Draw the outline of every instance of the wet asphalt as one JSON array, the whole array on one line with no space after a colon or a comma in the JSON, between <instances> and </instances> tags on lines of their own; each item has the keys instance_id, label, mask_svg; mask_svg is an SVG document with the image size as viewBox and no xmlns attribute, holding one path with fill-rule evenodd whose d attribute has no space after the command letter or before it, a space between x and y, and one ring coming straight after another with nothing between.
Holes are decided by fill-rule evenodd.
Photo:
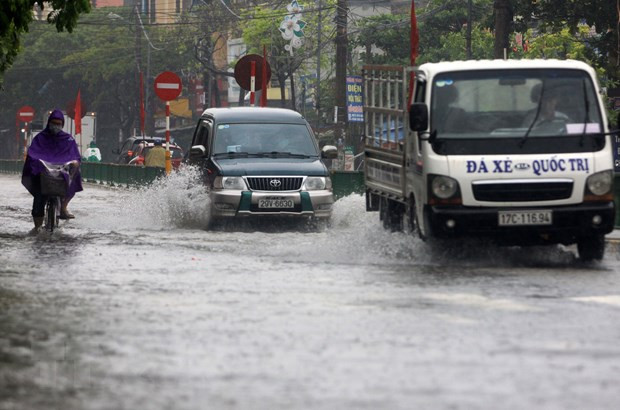
<instances>
[{"instance_id":1,"label":"wet asphalt","mask_svg":"<svg viewBox=\"0 0 620 410\"><path fill-rule=\"evenodd\" d=\"M294 224L239 225L216 231L205 230L208 199L191 172L184 172L144 190L110 189L91 184L70 203L75 217L54 234L30 234L30 197L14 175L0 175L0 409L558 409L616 409L620 407L620 257L617 241L610 241L604 261L585 265L578 261L573 247L497 248L488 244L461 241L440 250L404 234L383 231L376 213L366 213L361 196L351 196L337 201L331 228L318 231Z\"/></svg>"}]
</instances>

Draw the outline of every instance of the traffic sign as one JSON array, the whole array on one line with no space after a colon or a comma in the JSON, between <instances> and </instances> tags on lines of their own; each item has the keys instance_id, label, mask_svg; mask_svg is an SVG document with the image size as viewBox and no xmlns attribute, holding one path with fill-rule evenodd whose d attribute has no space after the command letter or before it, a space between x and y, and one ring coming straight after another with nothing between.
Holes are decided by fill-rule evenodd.
<instances>
[{"instance_id":1,"label":"traffic sign","mask_svg":"<svg viewBox=\"0 0 620 410\"><path fill-rule=\"evenodd\" d=\"M69 101L66 106L66 112L67 114L70 118L75 120L75 115L76 99L72 99L74 100ZM88 111L88 107L84 102L82 99L81 104L81 117L83 118L86 114Z\"/></svg>"},{"instance_id":2,"label":"traffic sign","mask_svg":"<svg viewBox=\"0 0 620 410\"><path fill-rule=\"evenodd\" d=\"M236 63L234 70L234 78L241 87L246 90L251 90L251 67L253 60L255 63L255 76L256 80L255 85L255 91L262 90L262 69L264 57L256 54L251 54L243 57ZM271 77L271 69L269 63L266 61L267 73L267 84Z\"/></svg>"},{"instance_id":3,"label":"traffic sign","mask_svg":"<svg viewBox=\"0 0 620 410\"><path fill-rule=\"evenodd\" d=\"M158 75L155 80L154 85L156 95L161 99L165 101L170 101L174 100L181 94L182 88L182 84L181 80L178 75L174 73L169 71L165 71Z\"/></svg>"},{"instance_id":4,"label":"traffic sign","mask_svg":"<svg viewBox=\"0 0 620 410\"><path fill-rule=\"evenodd\" d=\"M33 108L29 106L22 106L18 111L17 115L19 120L23 122L31 122L34 118L35 112L34 108Z\"/></svg>"}]
</instances>

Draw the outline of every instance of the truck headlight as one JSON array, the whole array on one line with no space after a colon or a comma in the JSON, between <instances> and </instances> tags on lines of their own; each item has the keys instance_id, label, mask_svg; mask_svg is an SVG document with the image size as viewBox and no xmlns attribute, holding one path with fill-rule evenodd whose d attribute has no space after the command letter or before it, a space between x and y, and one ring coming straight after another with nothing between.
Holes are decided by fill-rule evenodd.
<instances>
[{"instance_id":1,"label":"truck headlight","mask_svg":"<svg viewBox=\"0 0 620 410\"><path fill-rule=\"evenodd\" d=\"M246 185L242 177L235 177L217 176L214 181L214 188L218 189L241 190L247 190Z\"/></svg>"},{"instance_id":2,"label":"truck headlight","mask_svg":"<svg viewBox=\"0 0 620 410\"><path fill-rule=\"evenodd\" d=\"M308 191L317 190L331 190L332 186L330 177L307 177L303 189Z\"/></svg>"},{"instance_id":3,"label":"truck headlight","mask_svg":"<svg viewBox=\"0 0 620 410\"><path fill-rule=\"evenodd\" d=\"M440 199L446 199L450 198L456 194L458 190L458 182L450 177L444 176L435 176L432 181L431 187L433 195Z\"/></svg>"},{"instance_id":4,"label":"truck headlight","mask_svg":"<svg viewBox=\"0 0 620 410\"><path fill-rule=\"evenodd\" d=\"M613 184L613 175L611 170L605 171L594 174L587 178L586 185L589 192L595 195L600 196L604 195L610 192L612 188Z\"/></svg>"}]
</instances>

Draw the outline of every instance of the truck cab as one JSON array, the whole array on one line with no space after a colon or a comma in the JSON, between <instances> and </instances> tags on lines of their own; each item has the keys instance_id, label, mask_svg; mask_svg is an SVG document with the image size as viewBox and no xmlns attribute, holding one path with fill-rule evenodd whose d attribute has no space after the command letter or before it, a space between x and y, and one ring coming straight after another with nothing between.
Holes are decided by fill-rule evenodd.
<instances>
[{"instance_id":1,"label":"truck cab","mask_svg":"<svg viewBox=\"0 0 620 410\"><path fill-rule=\"evenodd\" d=\"M583 260L602 259L604 252L604 235L613 229L614 222L612 141L594 70L583 62L551 60L489 61L465 61L425 64L416 69L400 69L391 75L406 83L414 77L411 96L404 91L398 97L377 94L390 94L388 82L377 88L375 78L382 77L382 69L377 67L365 71L370 102L366 108L367 121L374 124L397 120L405 123L408 129L401 139L396 134L387 139L366 127L366 177L368 210L378 209L386 227L408 224L424 238L487 237L506 245L577 244L580 256Z\"/></svg>"}]
</instances>

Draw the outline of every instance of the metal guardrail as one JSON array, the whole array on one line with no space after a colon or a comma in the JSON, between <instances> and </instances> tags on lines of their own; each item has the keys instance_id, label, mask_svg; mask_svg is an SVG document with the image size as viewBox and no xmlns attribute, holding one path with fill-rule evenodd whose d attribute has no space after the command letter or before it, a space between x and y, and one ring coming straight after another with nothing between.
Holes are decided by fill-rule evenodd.
<instances>
[{"instance_id":1,"label":"metal guardrail","mask_svg":"<svg viewBox=\"0 0 620 410\"><path fill-rule=\"evenodd\" d=\"M114 164L102 163L82 162L81 169L82 179L86 182L97 183L105 185L123 187L138 186L152 183L155 180L165 174L165 170L161 168L143 167ZM19 160L0 160L0 173L9 174L18 174L22 172L23 165L23 161Z\"/></svg>"},{"instance_id":2,"label":"metal guardrail","mask_svg":"<svg viewBox=\"0 0 620 410\"><path fill-rule=\"evenodd\" d=\"M364 173L360 171L332 171L331 174L334 198L337 199L352 194L362 194L365 192Z\"/></svg>"}]
</instances>

